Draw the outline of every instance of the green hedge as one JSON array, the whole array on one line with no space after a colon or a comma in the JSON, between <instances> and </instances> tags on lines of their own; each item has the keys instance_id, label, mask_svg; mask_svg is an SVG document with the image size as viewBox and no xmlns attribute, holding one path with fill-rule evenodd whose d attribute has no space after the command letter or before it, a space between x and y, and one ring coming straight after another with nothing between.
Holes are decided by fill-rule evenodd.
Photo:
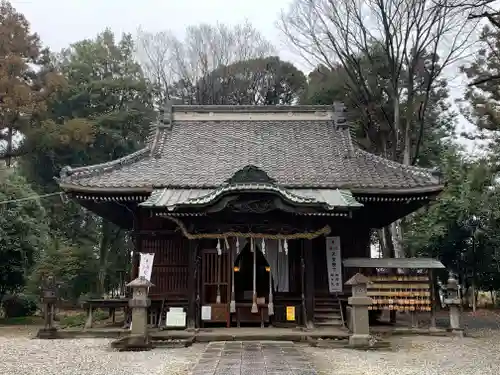
<instances>
[{"instance_id":1,"label":"green hedge","mask_svg":"<svg viewBox=\"0 0 500 375\"><path fill-rule=\"evenodd\" d=\"M37 310L37 298L33 296L21 294L15 294L11 295L8 295L4 297L2 305L6 318L25 317L29 316L33 316Z\"/></svg>"}]
</instances>

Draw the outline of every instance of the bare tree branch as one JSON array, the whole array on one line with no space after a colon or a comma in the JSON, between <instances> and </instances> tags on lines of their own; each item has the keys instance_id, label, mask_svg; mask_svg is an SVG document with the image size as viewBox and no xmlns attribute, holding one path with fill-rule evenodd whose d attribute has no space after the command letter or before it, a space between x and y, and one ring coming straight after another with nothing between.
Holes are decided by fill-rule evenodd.
<instances>
[{"instance_id":1,"label":"bare tree branch","mask_svg":"<svg viewBox=\"0 0 500 375\"><path fill-rule=\"evenodd\" d=\"M432 91L446 68L457 62L468 50L472 43L471 37L477 22L467 22L472 13L446 6L451 0L420 1L414 0L295 0L290 9L282 14L279 25L293 48L313 64L321 63L333 70L340 66L346 71L348 88L357 99L359 106L369 114L375 107L380 114L374 126L385 128L392 149L388 152L396 158L401 154L403 163L409 164L417 158L419 139ZM375 72L372 68L383 63L388 69L383 78L380 72ZM392 109L389 114L383 105L373 102L384 98ZM418 109L419 115L409 116L413 108ZM422 74L426 76L423 81Z\"/></svg>"},{"instance_id":2,"label":"bare tree branch","mask_svg":"<svg viewBox=\"0 0 500 375\"><path fill-rule=\"evenodd\" d=\"M213 25L204 24L187 27L185 39L180 40L168 31L153 33L138 30L138 58L146 73L149 80L156 85L161 92L159 96L161 102L175 94L188 103L203 101L201 97L196 97L204 94L195 90L199 80L208 77L210 72L238 61L267 57L274 54L274 48L249 22L234 26L228 26L220 23ZM208 88L216 84L216 82L205 82L204 87Z\"/></svg>"}]
</instances>

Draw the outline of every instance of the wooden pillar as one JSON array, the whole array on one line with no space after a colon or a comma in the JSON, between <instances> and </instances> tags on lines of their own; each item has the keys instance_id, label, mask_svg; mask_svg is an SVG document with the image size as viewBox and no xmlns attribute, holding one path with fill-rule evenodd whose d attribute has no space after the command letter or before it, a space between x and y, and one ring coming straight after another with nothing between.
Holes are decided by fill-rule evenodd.
<instances>
[{"instance_id":1,"label":"wooden pillar","mask_svg":"<svg viewBox=\"0 0 500 375\"><path fill-rule=\"evenodd\" d=\"M440 295L436 296L435 284L435 280L434 273L432 269L429 269L428 272L430 291L431 307L430 329L436 329L436 311L437 299L438 301Z\"/></svg>"},{"instance_id":2,"label":"wooden pillar","mask_svg":"<svg viewBox=\"0 0 500 375\"><path fill-rule=\"evenodd\" d=\"M197 273L198 264L197 260L198 246L198 240L189 240L189 247L188 249L189 253L188 276L188 298L187 321L187 328L192 329L196 328L197 307L196 302L198 271Z\"/></svg>"},{"instance_id":3,"label":"wooden pillar","mask_svg":"<svg viewBox=\"0 0 500 375\"><path fill-rule=\"evenodd\" d=\"M132 280L136 279L138 276L139 267L140 255L139 256L140 250L137 248L136 248L133 253L132 270Z\"/></svg>"},{"instance_id":4,"label":"wooden pillar","mask_svg":"<svg viewBox=\"0 0 500 375\"><path fill-rule=\"evenodd\" d=\"M312 245L312 240L302 240L303 244L304 257L305 273L305 290L306 328L314 328L314 295L315 291L314 278L314 261Z\"/></svg>"},{"instance_id":5,"label":"wooden pillar","mask_svg":"<svg viewBox=\"0 0 500 375\"><path fill-rule=\"evenodd\" d=\"M132 262L131 279L127 282L129 282L138 278L139 265L139 261L140 257L139 254L142 249L142 236L140 233L141 227L142 222L140 218L139 213L134 214L134 226L133 241L134 247L132 255Z\"/></svg>"}]
</instances>

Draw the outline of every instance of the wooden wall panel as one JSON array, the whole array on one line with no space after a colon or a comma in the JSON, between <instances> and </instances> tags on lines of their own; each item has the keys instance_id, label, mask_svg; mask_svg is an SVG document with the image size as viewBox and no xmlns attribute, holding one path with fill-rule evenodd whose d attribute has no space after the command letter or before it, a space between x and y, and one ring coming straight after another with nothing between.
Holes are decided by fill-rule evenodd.
<instances>
[{"instance_id":1,"label":"wooden wall panel","mask_svg":"<svg viewBox=\"0 0 500 375\"><path fill-rule=\"evenodd\" d=\"M312 241L312 248L314 259L314 285L316 294L328 293L328 275L327 271L326 250L326 237L322 236L317 238Z\"/></svg>"},{"instance_id":2,"label":"wooden wall panel","mask_svg":"<svg viewBox=\"0 0 500 375\"><path fill-rule=\"evenodd\" d=\"M350 225L345 225L342 229L332 233L328 236L340 236L342 259L356 257L370 257L370 230L365 227L357 226L355 222ZM328 275L326 257L326 238L323 236L313 240L314 267L314 279L316 294L321 294L328 293ZM349 269L343 269L343 282L345 283L350 277L354 275L355 270Z\"/></svg>"},{"instance_id":3,"label":"wooden wall panel","mask_svg":"<svg viewBox=\"0 0 500 375\"><path fill-rule=\"evenodd\" d=\"M371 256L370 251L370 229L365 227L351 226L341 238L342 254L342 259L355 257L360 258L368 258ZM355 274L358 270L343 268L343 279L344 283Z\"/></svg>"},{"instance_id":4,"label":"wooden wall panel","mask_svg":"<svg viewBox=\"0 0 500 375\"><path fill-rule=\"evenodd\" d=\"M150 290L150 294L151 298L167 298L174 295L187 298L188 287L189 247L189 241L180 236L172 237L161 236L156 238L150 236L146 236L141 241L142 247L141 252L148 253L154 253L155 255L151 280L154 285Z\"/></svg>"},{"instance_id":5,"label":"wooden wall panel","mask_svg":"<svg viewBox=\"0 0 500 375\"><path fill-rule=\"evenodd\" d=\"M289 252L288 256L289 264L289 289L290 293L296 294L300 295L301 291L301 276L302 272L301 261L301 251L300 240L294 240L288 242L289 248Z\"/></svg>"}]
</instances>

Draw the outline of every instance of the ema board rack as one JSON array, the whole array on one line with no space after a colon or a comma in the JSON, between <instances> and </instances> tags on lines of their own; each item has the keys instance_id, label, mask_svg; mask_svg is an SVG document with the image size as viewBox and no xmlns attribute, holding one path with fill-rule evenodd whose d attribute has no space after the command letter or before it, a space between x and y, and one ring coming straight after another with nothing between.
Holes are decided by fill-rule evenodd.
<instances>
[{"instance_id":1,"label":"ema board rack","mask_svg":"<svg viewBox=\"0 0 500 375\"><path fill-rule=\"evenodd\" d=\"M368 296L372 299L373 303L368 310L385 310L408 311L431 311L431 296L430 281L428 276L408 276L374 276L369 278L371 282L368 286Z\"/></svg>"}]
</instances>

